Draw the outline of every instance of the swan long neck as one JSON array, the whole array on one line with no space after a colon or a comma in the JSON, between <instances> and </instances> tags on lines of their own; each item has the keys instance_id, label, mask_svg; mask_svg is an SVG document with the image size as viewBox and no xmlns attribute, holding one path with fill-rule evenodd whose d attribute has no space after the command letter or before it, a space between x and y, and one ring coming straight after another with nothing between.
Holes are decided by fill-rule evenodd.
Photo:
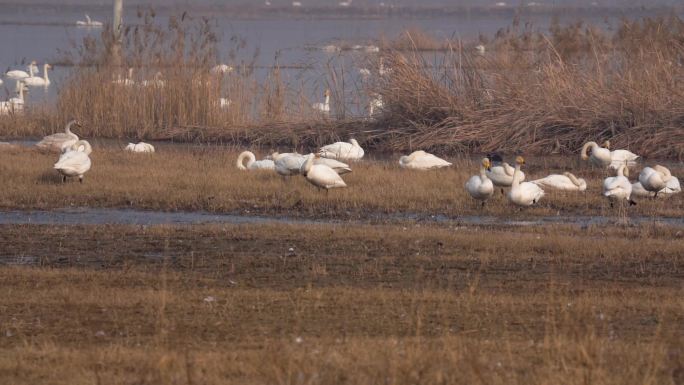
<instances>
[{"instance_id":1,"label":"swan long neck","mask_svg":"<svg viewBox=\"0 0 684 385\"><path fill-rule=\"evenodd\" d=\"M357 140L352 138L351 140L350 138L350 143L354 146L356 147L360 147L357 141Z\"/></svg>"},{"instance_id":2,"label":"swan long neck","mask_svg":"<svg viewBox=\"0 0 684 385\"><path fill-rule=\"evenodd\" d=\"M44 64L43 69L43 78L47 84L48 80L49 82L48 73L48 64Z\"/></svg>"},{"instance_id":3,"label":"swan long neck","mask_svg":"<svg viewBox=\"0 0 684 385\"><path fill-rule=\"evenodd\" d=\"M570 179L573 184L579 187L581 184L579 180L577 179L575 175L569 172L566 172L565 175Z\"/></svg>"},{"instance_id":4,"label":"swan long neck","mask_svg":"<svg viewBox=\"0 0 684 385\"><path fill-rule=\"evenodd\" d=\"M629 172L627 166L623 164L624 165L620 165L617 171L617 174L618 176L627 177L629 176Z\"/></svg>"},{"instance_id":5,"label":"swan long neck","mask_svg":"<svg viewBox=\"0 0 684 385\"><path fill-rule=\"evenodd\" d=\"M518 187L520 183L520 178L521 168L520 164L516 164L513 174L512 187Z\"/></svg>"},{"instance_id":6,"label":"swan long neck","mask_svg":"<svg viewBox=\"0 0 684 385\"><path fill-rule=\"evenodd\" d=\"M329 93L326 93L325 95L325 99L324 104L327 110L329 107L330 97Z\"/></svg>"},{"instance_id":7,"label":"swan long neck","mask_svg":"<svg viewBox=\"0 0 684 385\"><path fill-rule=\"evenodd\" d=\"M587 160L589 157L588 153L588 149L593 149L599 146L598 145L596 142L591 141L584 144L581 151L581 159L583 160Z\"/></svg>"},{"instance_id":8,"label":"swan long neck","mask_svg":"<svg viewBox=\"0 0 684 385\"><path fill-rule=\"evenodd\" d=\"M486 181L488 178L486 174L486 170L484 165L481 165L480 168L480 178L482 182Z\"/></svg>"},{"instance_id":9,"label":"swan long neck","mask_svg":"<svg viewBox=\"0 0 684 385\"><path fill-rule=\"evenodd\" d=\"M248 151L243 151L238 157L236 165L238 169L242 170L246 170L249 167L256 161L256 157L255 156L252 152ZM247 159L247 166L244 165L244 160Z\"/></svg>"}]
</instances>

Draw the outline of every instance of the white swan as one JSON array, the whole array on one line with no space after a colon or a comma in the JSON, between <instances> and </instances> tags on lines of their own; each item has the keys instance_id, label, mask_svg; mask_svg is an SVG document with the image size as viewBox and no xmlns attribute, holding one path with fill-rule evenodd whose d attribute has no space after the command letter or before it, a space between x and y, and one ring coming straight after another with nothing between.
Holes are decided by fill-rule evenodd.
<instances>
[{"instance_id":1,"label":"white swan","mask_svg":"<svg viewBox=\"0 0 684 385\"><path fill-rule=\"evenodd\" d=\"M85 16L86 20L84 21L79 20L76 23L77 26L98 28L103 27L103 23L99 21L92 20L87 13Z\"/></svg>"},{"instance_id":2,"label":"white swan","mask_svg":"<svg viewBox=\"0 0 684 385\"><path fill-rule=\"evenodd\" d=\"M370 98L369 105L369 116L373 118L376 113L376 112L381 111L384 107L383 98L382 100L382 95L376 94L375 93L371 99Z\"/></svg>"},{"instance_id":3,"label":"white swan","mask_svg":"<svg viewBox=\"0 0 684 385\"><path fill-rule=\"evenodd\" d=\"M277 152L275 152L270 156L274 162L275 169L277 173L283 176L289 176L296 175L300 173L300 169L302 165L306 159L303 155L295 153L285 153L281 154Z\"/></svg>"},{"instance_id":4,"label":"white swan","mask_svg":"<svg viewBox=\"0 0 684 385\"><path fill-rule=\"evenodd\" d=\"M318 153L321 157L334 159L349 160L358 160L364 157L364 150L360 146L356 140L352 138L349 142L338 142L321 147Z\"/></svg>"},{"instance_id":5,"label":"white swan","mask_svg":"<svg viewBox=\"0 0 684 385\"><path fill-rule=\"evenodd\" d=\"M491 167L490 159L486 158L483 158L481 163L479 175L472 176L465 184L465 188L472 198L482 201L482 205L484 205L486 200L492 196L494 191L494 186L491 180L487 176L485 171Z\"/></svg>"},{"instance_id":6,"label":"white swan","mask_svg":"<svg viewBox=\"0 0 684 385\"><path fill-rule=\"evenodd\" d=\"M681 192L681 186L678 178L673 176L667 183L665 188L658 191L658 196L662 197ZM632 184L632 195L642 197L655 197L656 195L654 191L649 191L644 188L640 181L638 181Z\"/></svg>"},{"instance_id":7,"label":"white swan","mask_svg":"<svg viewBox=\"0 0 684 385\"><path fill-rule=\"evenodd\" d=\"M218 64L210 69L210 73L214 75L217 75L229 73L233 71L234 69L233 67L225 64Z\"/></svg>"},{"instance_id":8,"label":"white swan","mask_svg":"<svg viewBox=\"0 0 684 385\"><path fill-rule=\"evenodd\" d=\"M415 170L431 170L451 166L451 163L434 155L421 150L417 150L407 156L402 156L399 161L400 167Z\"/></svg>"},{"instance_id":9,"label":"white swan","mask_svg":"<svg viewBox=\"0 0 684 385\"><path fill-rule=\"evenodd\" d=\"M565 172L561 175L557 174L552 174L540 179L538 179L530 182L544 188L554 189L564 191L585 191L587 187L587 183L584 179L575 177L572 173Z\"/></svg>"},{"instance_id":10,"label":"white swan","mask_svg":"<svg viewBox=\"0 0 684 385\"><path fill-rule=\"evenodd\" d=\"M508 193L508 199L513 203L520 206L530 206L538 202L544 195L544 190L534 183L528 182L521 182L522 174L520 170L521 166L525 163L524 157L518 156L516 159L516 166L514 170L513 179L510 191Z\"/></svg>"},{"instance_id":11,"label":"white swan","mask_svg":"<svg viewBox=\"0 0 684 385\"><path fill-rule=\"evenodd\" d=\"M20 70L11 70L5 73L5 77L9 79L16 80L21 80L33 76L34 71L37 71L36 63L37 62L33 61L27 66L28 72L28 73L24 71Z\"/></svg>"},{"instance_id":12,"label":"white swan","mask_svg":"<svg viewBox=\"0 0 684 385\"><path fill-rule=\"evenodd\" d=\"M663 189L667 187L668 182L673 178L669 169L660 165L656 165L652 167L645 167L640 173L638 179L644 189L654 193L654 198Z\"/></svg>"},{"instance_id":13,"label":"white swan","mask_svg":"<svg viewBox=\"0 0 684 385\"><path fill-rule=\"evenodd\" d=\"M163 78L163 74L162 73L158 71L151 80L143 80L140 84L141 86L146 87L158 87L160 88L165 86L165 81L161 78Z\"/></svg>"},{"instance_id":14,"label":"white swan","mask_svg":"<svg viewBox=\"0 0 684 385\"><path fill-rule=\"evenodd\" d=\"M239 170L274 170L275 166L274 161L270 159L266 159L257 161L255 155L249 151L245 151L238 155L236 166ZM245 158L247 162L245 166Z\"/></svg>"},{"instance_id":15,"label":"white swan","mask_svg":"<svg viewBox=\"0 0 684 385\"><path fill-rule=\"evenodd\" d=\"M62 182L66 181L67 177L73 177L78 176L81 183L83 182L83 176L91 167L91 161L89 157L92 151L91 145L86 140L80 140L70 146L68 150L61 155L54 167L62 176Z\"/></svg>"},{"instance_id":16,"label":"white swan","mask_svg":"<svg viewBox=\"0 0 684 385\"><path fill-rule=\"evenodd\" d=\"M127 74L127 77L122 79L120 74L117 75L117 79L113 80L112 83L120 85L131 86L135 84L135 82L133 79L133 68L129 67Z\"/></svg>"},{"instance_id":17,"label":"white swan","mask_svg":"<svg viewBox=\"0 0 684 385\"><path fill-rule=\"evenodd\" d=\"M221 97L223 98L219 98L219 107L222 109L226 109L230 107L232 103L232 100L225 98Z\"/></svg>"},{"instance_id":18,"label":"white swan","mask_svg":"<svg viewBox=\"0 0 684 385\"><path fill-rule=\"evenodd\" d=\"M305 162L301 165L300 173L305 176L308 181L319 189L321 188L326 189L326 193L330 188L339 188L346 187L346 184L336 171L324 164L314 164L315 154L309 154Z\"/></svg>"},{"instance_id":19,"label":"white swan","mask_svg":"<svg viewBox=\"0 0 684 385\"><path fill-rule=\"evenodd\" d=\"M312 106L313 109L322 113L327 114L330 112L330 90L326 89L324 93L324 102L322 103L314 103Z\"/></svg>"},{"instance_id":20,"label":"white swan","mask_svg":"<svg viewBox=\"0 0 684 385\"><path fill-rule=\"evenodd\" d=\"M617 150L610 151L610 156L611 162L609 167L615 170L622 164L624 164L628 167L634 167L637 160L640 156L627 150L619 149ZM604 143L603 147L610 150L610 141L606 140Z\"/></svg>"},{"instance_id":21,"label":"white swan","mask_svg":"<svg viewBox=\"0 0 684 385\"><path fill-rule=\"evenodd\" d=\"M623 164L618 167L616 176L605 178L603 184L603 195L611 200L611 206L613 200L621 201L626 200L630 202L630 204L636 204L631 200L632 186L628 179L629 172L627 166Z\"/></svg>"},{"instance_id":22,"label":"white swan","mask_svg":"<svg viewBox=\"0 0 684 385\"><path fill-rule=\"evenodd\" d=\"M479 55L484 55L486 51L486 49L484 45L480 44L476 46L475 49Z\"/></svg>"},{"instance_id":23,"label":"white swan","mask_svg":"<svg viewBox=\"0 0 684 385\"><path fill-rule=\"evenodd\" d=\"M492 180L493 184L498 187L508 187L512 185L513 181L513 177L515 172L515 168L511 166L507 163L499 160L494 160L493 164L487 172L487 177ZM525 173L520 170L519 181L525 181ZM494 159L500 159L500 157L489 157L490 161Z\"/></svg>"},{"instance_id":24,"label":"white swan","mask_svg":"<svg viewBox=\"0 0 684 385\"><path fill-rule=\"evenodd\" d=\"M65 133L58 133L47 136L44 137L41 141L36 144L37 147L50 150L56 150L61 151L77 142L79 139L79 137L71 132L71 127L74 126L81 127L80 123L76 120L71 120L73 121L68 122L65 128Z\"/></svg>"},{"instance_id":25,"label":"white swan","mask_svg":"<svg viewBox=\"0 0 684 385\"><path fill-rule=\"evenodd\" d=\"M156 152L154 146L148 143L142 142L140 142L136 144L132 143L128 143L128 144L124 149L124 151L126 151L138 153L152 153Z\"/></svg>"},{"instance_id":26,"label":"white swan","mask_svg":"<svg viewBox=\"0 0 684 385\"><path fill-rule=\"evenodd\" d=\"M33 76L28 77L22 80L28 86L50 86L50 81L48 77L48 69L52 68L50 64L45 63L43 66L43 77Z\"/></svg>"},{"instance_id":27,"label":"white swan","mask_svg":"<svg viewBox=\"0 0 684 385\"><path fill-rule=\"evenodd\" d=\"M11 98L6 101L0 102L0 115L7 115L19 113L23 112L24 100L24 86L21 81L17 81L16 90L19 96Z\"/></svg>"},{"instance_id":28,"label":"white swan","mask_svg":"<svg viewBox=\"0 0 684 385\"><path fill-rule=\"evenodd\" d=\"M608 167L611 163L610 149L600 147L596 142L591 141L584 144L581 151L581 160L588 160L594 165L598 167L603 168ZM590 150L590 153L587 152Z\"/></svg>"},{"instance_id":29,"label":"white swan","mask_svg":"<svg viewBox=\"0 0 684 385\"><path fill-rule=\"evenodd\" d=\"M325 158L319 157L314 157L314 165L326 165L332 169L340 175L347 173L352 172L352 170L348 164L339 161L334 159Z\"/></svg>"}]
</instances>

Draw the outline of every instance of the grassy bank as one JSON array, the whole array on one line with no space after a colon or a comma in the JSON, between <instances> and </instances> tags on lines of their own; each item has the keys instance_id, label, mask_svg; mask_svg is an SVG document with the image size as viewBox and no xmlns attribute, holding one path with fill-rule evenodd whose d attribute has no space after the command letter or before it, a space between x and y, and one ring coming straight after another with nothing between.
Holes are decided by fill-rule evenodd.
<instances>
[{"instance_id":1,"label":"grassy bank","mask_svg":"<svg viewBox=\"0 0 684 385\"><path fill-rule=\"evenodd\" d=\"M124 41L125 63L121 68L107 65L109 39L87 40L69 61L78 66L60 92L57 109L37 110L21 118L2 118L0 128L5 136L40 135L58 130L73 116L86 122L83 134L90 137L145 138L264 144L270 146L316 145L331 138L345 138L352 135L363 140L369 148L384 151L405 151L416 148L454 153L498 151L537 154L575 154L585 141L610 139L615 148L627 148L642 155L680 159L684 156L684 86L684 23L678 17L625 21L612 32L581 23L565 26L553 24L546 32L518 21L493 36L482 36L476 41L438 39L423 31L411 30L379 41L380 53L359 54L353 66L339 56L301 69L297 75L286 76L277 60L265 77L255 75L255 60L230 61L235 70L223 76L212 76L208 71L216 62L216 37L209 22L184 17L171 19L164 28L145 14L139 27L128 30ZM150 82L159 71L164 86L124 86L111 81L125 78L128 66L134 69L134 83ZM325 88L332 89L331 114L315 113L310 104L320 101ZM373 95L382 95L384 110L372 119L365 118L365 108ZM232 36L229 58L248 57L247 41ZM370 70L370 77L361 77L358 72L361 67ZM220 98L230 99L230 105L221 106ZM485 46L482 54L474 48L478 44ZM440 52L426 54L426 49ZM311 77L316 81L299 81Z\"/></svg>"},{"instance_id":2,"label":"grassy bank","mask_svg":"<svg viewBox=\"0 0 684 385\"><path fill-rule=\"evenodd\" d=\"M0 299L0 376L13 383L83 384L97 382L117 384L198 383L426 383L580 383L586 381L597 384L646 383L677 384L684 364L682 353L682 238L665 227L624 228L596 227L584 229L547 226L527 229L364 226L195 226L191 227L57 226L0 226L0 239L12 241L0 256L2 262L28 261L17 256L33 256L35 266L0 266L0 286L4 294Z\"/></svg>"},{"instance_id":3,"label":"grassy bank","mask_svg":"<svg viewBox=\"0 0 684 385\"><path fill-rule=\"evenodd\" d=\"M222 147L163 146L152 156L122 152L120 148L96 145L92 157L93 167L86 175L84 185L73 181L62 185L60 175L52 168L58 156L31 149L0 152L0 164L5 186L0 192L0 207L11 209L46 209L68 207L127 207L156 210L199 210L252 214L270 214L309 218L372 219L378 214L392 214L419 213L429 215L498 215L511 218L519 218L554 215L594 215L617 216L618 208L612 209L601 195L602 181L606 174L602 170L592 169L577 158L529 158L525 170L528 180L569 170L586 179L589 187L585 193L562 193L549 191L538 206L520 211L497 192L484 209L468 196L463 187L466 180L477 173L479 159L447 158L455 163L452 168L430 172L412 172L398 168L397 155L388 160L367 160L351 165L354 171L343 177L349 188L333 190L327 195L318 191L301 176L285 179L272 172L244 172L236 169L235 162L238 152ZM681 217L684 212L682 193L666 199L637 199L639 205L629 208L629 216ZM672 169L673 175L684 175L684 168L675 165ZM302 148L303 153L316 148Z\"/></svg>"}]
</instances>

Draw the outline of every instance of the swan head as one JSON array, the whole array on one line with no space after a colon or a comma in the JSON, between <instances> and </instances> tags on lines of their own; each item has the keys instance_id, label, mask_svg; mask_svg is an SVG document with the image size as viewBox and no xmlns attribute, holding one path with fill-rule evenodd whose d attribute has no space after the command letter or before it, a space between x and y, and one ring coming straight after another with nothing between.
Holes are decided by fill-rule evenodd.
<instances>
[{"instance_id":1,"label":"swan head","mask_svg":"<svg viewBox=\"0 0 684 385\"><path fill-rule=\"evenodd\" d=\"M329 97L331 95L331 91L328 89L327 88L324 92L324 97Z\"/></svg>"},{"instance_id":2,"label":"swan head","mask_svg":"<svg viewBox=\"0 0 684 385\"><path fill-rule=\"evenodd\" d=\"M488 171L492 170L491 169L491 163L489 159L490 158L483 158L482 162L482 166Z\"/></svg>"},{"instance_id":3,"label":"swan head","mask_svg":"<svg viewBox=\"0 0 684 385\"><path fill-rule=\"evenodd\" d=\"M521 156L517 156L516 159L516 164L520 165L524 165L525 163L525 159Z\"/></svg>"},{"instance_id":4,"label":"swan head","mask_svg":"<svg viewBox=\"0 0 684 385\"><path fill-rule=\"evenodd\" d=\"M603 148L610 149L610 142L611 141L608 140L604 141L604 142L602 146Z\"/></svg>"},{"instance_id":5,"label":"swan head","mask_svg":"<svg viewBox=\"0 0 684 385\"><path fill-rule=\"evenodd\" d=\"M351 138L349 142L355 146L359 146L359 144L356 139L352 138Z\"/></svg>"}]
</instances>

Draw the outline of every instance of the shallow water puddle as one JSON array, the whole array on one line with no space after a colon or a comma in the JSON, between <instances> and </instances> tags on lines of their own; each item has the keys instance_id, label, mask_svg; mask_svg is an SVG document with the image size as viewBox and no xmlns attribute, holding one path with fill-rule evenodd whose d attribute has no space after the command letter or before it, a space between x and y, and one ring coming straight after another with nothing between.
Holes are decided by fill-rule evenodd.
<instances>
[{"instance_id":1,"label":"shallow water puddle","mask_svg":"<svg viewBox=\"0 0 684 385\"><path fill-rule=\"evenodd\" d=\"M621 224L619 218L602 216L554 216L519 219L511 219L492 216L470 216L450 217L438 215L412 214L376 214L365 220L348 220L310 219L270 216L257 216L200 212L170 212L107 208L70 208L66 209L33 211L8 211L0 213L0 224L78 225L185 225L211 223L250 224L262 224L275 223L311 225L353 223L374 223L411 222L475 226L484 225L529 226L565 224L583 226ZM627 224L655 224L679 227L684 227L684 218L642 217L629 217Z\"/></svg>"}]
</instances>

